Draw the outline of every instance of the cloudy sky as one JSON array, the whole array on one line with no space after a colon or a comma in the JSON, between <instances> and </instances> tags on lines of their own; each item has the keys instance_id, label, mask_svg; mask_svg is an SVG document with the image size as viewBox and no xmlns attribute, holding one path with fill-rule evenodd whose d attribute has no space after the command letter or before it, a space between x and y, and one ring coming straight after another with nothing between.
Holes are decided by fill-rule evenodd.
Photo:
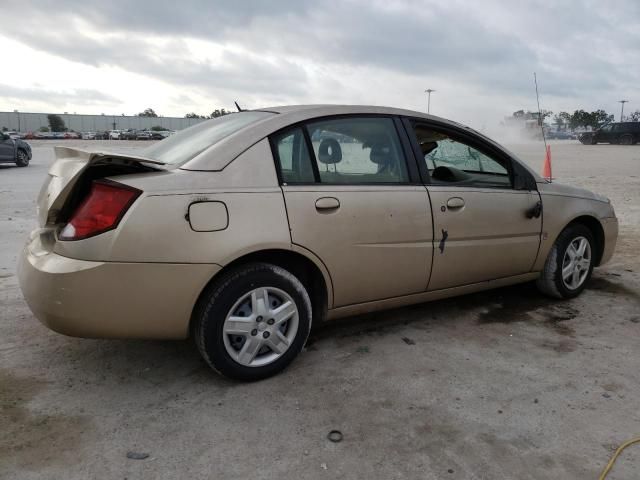
<instances>
[{"instance_id":1,"label":"cloudy sky","mask_svg":"<svg viewBox=\"0 0 640 480\"><path fill-rule=\"evenodd\" d=\"M216 108L232 108L234 99L247 108L296 103L348 103L389 105L419 110L426 110L425 88L434 88L430 112L483 129L518 109L536 110L533 71L537 72L543 108L555 111L602 108L619 116L620 98L632 100L625 109L640 110L640 1L506 1L316 0L256 1L234 0L130 1L110 0L103 2L63 0L48 1L0 0L4 11L0 29L3 68L0 77L0 111L63 111L82 113L135 114L150 106L163 116L182 116L190 111L206 115Z\"/></svg>"}]
</instances>

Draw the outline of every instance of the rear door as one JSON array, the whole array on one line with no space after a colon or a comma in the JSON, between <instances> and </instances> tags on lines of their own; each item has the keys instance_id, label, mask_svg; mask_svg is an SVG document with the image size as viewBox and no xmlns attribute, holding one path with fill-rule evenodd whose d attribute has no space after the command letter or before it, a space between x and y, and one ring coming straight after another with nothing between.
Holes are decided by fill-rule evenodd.
<instances>
[{"instance_id":1,"label":"rear door","mask_svg":"<svg viewBox=\"0 0 640 480\"><path fill-rule=\"evenodd\" d=\"M301 125L273 136L272 147L276 158L290 225L292 242L311 251L323 261L330 274L333 285L335 307L399 296L426 291L431 265L433 240L431 211L426 188L420 183L415 164L407 163L406 150L411 147L398 134L399 121L391 117L350 116L346 117L331 117Z\"/></svg>"},{"instance_id":2,"label":"rear door","mask_svg":"<svg viewBox=\"0 0 640 480\"><path fill-rule=\"evenodd\" d=\"M542 223L541 210L536 210L541 198L530 182L529 188L514 188L516 171L509 158L497 154L472 135L454 130L442 130L433 125L416 122L406 122L417 154L422 160L421 167L425 176L433 210L434 228L434 258L429 290L436 290L527 273L531 270L538 253Z\"/></svg>"}]
</instances>

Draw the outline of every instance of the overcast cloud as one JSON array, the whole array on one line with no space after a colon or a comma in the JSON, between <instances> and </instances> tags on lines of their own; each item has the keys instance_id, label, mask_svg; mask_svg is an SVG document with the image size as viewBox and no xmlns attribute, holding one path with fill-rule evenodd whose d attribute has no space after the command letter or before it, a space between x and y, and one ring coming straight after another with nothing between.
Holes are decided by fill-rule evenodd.
<instances>
[{"instance_id":1,"label":"overcast cloud","mask_svg":"<svg viewBox=\"0 0 640 480\"><path fill-rule=\"evenodd\" d=\"M424 110L426 106L425 88L433 88L432 113L483 128L520 108L536 110L532 72L538 72L543 107L554 111L603 108L618 115L617 99L629 99L628 110L640 109L640 3L636 0L603 2L423 1L225 1L111 1L97 4L84 1L3 1L14 20L1 22L0 37L6 53L0 88L0 110L101 112L134 114L150 106L163 115L181 116L191 111L206 115L216 108L230 108L235 100L248 109L286 103L353 103L382 104Z\"/></svg>"}]
</instances>

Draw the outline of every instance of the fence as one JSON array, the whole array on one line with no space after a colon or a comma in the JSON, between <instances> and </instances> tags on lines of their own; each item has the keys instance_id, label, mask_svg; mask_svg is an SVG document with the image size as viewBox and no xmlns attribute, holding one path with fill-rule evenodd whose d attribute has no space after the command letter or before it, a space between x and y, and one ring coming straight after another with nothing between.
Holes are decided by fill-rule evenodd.
<instances>
[{"instance_id":1,"label":"fence","mask_svg":"<svg viewBox=\"0 0 640 480\"><path fill-rule=\"evenodd\" d=\"M154 126L160 126L168 130L179 130L203 121L205 119L170 117L147 117L131 116L97 115L69 114L58 114L62 119L67 129L79 132L92 131L102 131L118 129L132 129L141 130L148 129ZM48 113L0 112L0 129L5 127L9 130L23 132L36 132L42 127L49 127Z\"/></svg>"}]
</instances>

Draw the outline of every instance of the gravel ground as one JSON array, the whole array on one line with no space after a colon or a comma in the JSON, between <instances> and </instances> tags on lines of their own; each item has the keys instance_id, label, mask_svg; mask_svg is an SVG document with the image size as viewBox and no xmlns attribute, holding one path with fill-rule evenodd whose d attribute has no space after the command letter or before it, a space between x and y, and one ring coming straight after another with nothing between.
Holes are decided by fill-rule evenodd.
<instances>
[{"instance_id":1,"label":"gravel ground","mask_svg":"<svg viewBox=\"0 0 640 480\"><path fill-rule=\"evenodd\" d=\"M16 259L26 236L35 224L35 198L52 158L52 141L33 141L34 160L27 169L0 166L0 479L276 478L567 479L596 478L617 444L640 434L640 358L638 354L640 307L640 146L584 146L572 141L552 143L553 167L558 181L588 188L611 197L621 222L619 243L613 261L597 270L587 290L577 299L560 303L543 297L527 284L345 320L315 330L305 351L283 375L251 385L230 382L209 371L189 342L117 341L74 339L50 332L33 317L22 298L15 274ZM640 470L640 447L634 446L622 455L609 479L636 479ZM510 145L519 156L539 170L543 159L541 144ZM342 431L343 441L332 444L326 436L333 428ZM145 143L116 142L118 148L138 148ZM64 141L79 146L88 142Z\"/></svg>"}]
</instances>

